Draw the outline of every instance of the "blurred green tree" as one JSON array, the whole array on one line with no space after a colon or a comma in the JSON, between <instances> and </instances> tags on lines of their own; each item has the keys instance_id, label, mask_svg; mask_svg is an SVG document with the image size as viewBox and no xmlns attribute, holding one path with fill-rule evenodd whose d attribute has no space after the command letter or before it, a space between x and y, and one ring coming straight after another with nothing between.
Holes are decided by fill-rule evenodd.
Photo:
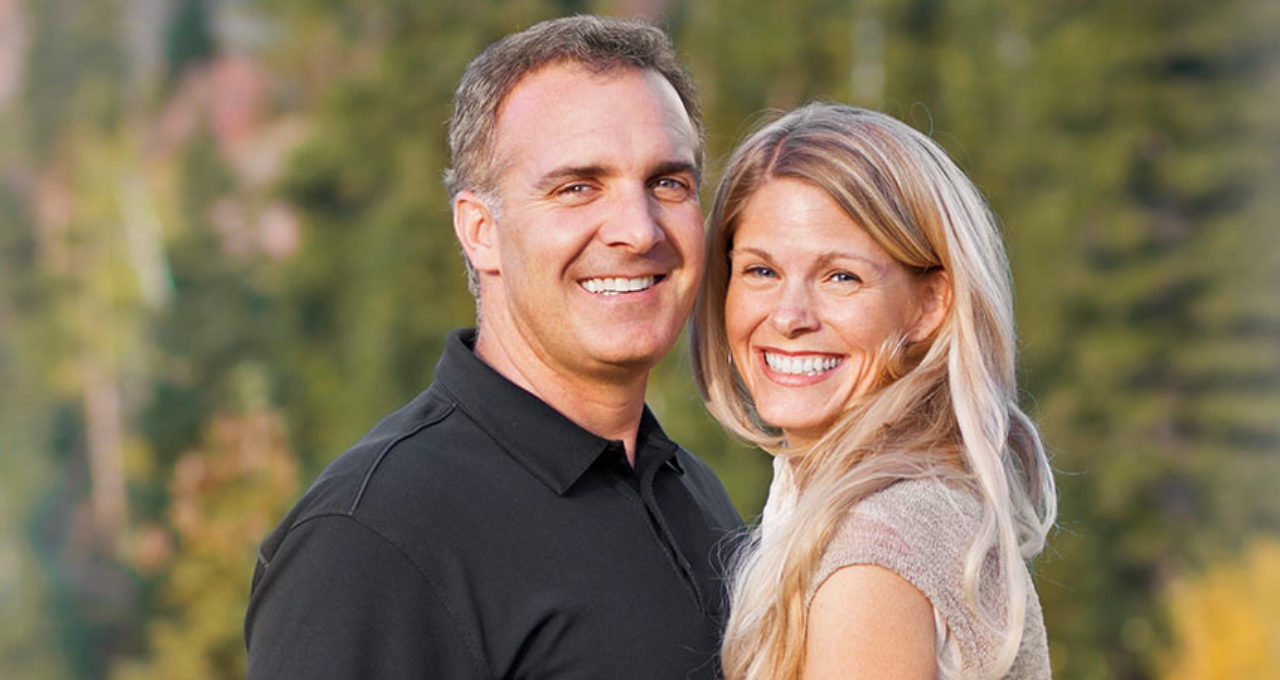
<instances>
[{"instance_id":1,"label":"blurred green tree","mask_svg":"<svg viewBox=\"0 0 1280 680\"><path fill-rule=\"evenodd\" d=\"M266 406L265 379L260 370L245 364L235 373L246 395L240 411L216 414L200 447L184 454L173 468L166 529L154 525L141 531L133 559L140 568L160 574L156 610L149 619L146 652L141 659L118 665L111 675L117 680L183 679L214 680L243 676L245 660L243 633L244 598L247 594L258 543L287 510L298 488L297 462L290 449L280 417Z\"/></svg>"},{"instance_id":2,"label":"blurred green tree","mask_svg":"<svg viewBox=\"0 0 1280 680\"><path fill-rule=\"evenodd\" d=\"M440 178L450 97L466 62L490 41L545 17L577 11L658 12L701 86L709 132L706 198L729 151L766 111L826 98L884 110L937 137L974 178L1004 222L1015 274L1025 393L1060 467L1061 529L1037 565L1058 678L1143 678L1196 666L1189 594L1168 609L1161 602L1180 573L1240 547L1250 533L1280 531L1280 429L1280 240L1273 227L1280 213L1280 7L1264 0L1017 3L1006 0L825 0L704 2L529 0L472 3L171 0L166 21L138 26L140 3L39 0L19 4L28 31L19 97L0 104L0 674L7 678L218 677L239 672L238 623L252 560L244 556L301 487L256 472L237 452L247 445L279 472L294 457L303 483L380 417L429 384L444 332L474 319ZM655 370L648 399L672 436L712 463L747 517L763 502L769 459L729 441L697 401L682 346ZM238 122L220 118L235 79L262 75L264 103ZM265 247L262 216L278 208L296 219L297 246ZM301 134L305 138L280 175L256 167ZM243 119L257 135L235 140ZM245 380L259 399L244 407Z\"/></svg>"},{"instance_id":3,"label":"blurred green tree","mask_svg":"<svg viewBox=\"0 0 1280 680\"><path fill-rule=\"evenodd\" d=\"M1041 568L1041 592L1053 624L1053 658L1060 677L1149 677L1165 626L1157 595L1171 575L1239 542L1252 531L1276 528L1280 509L1265 489L1280 479L1279 434L1274 416L1280 409L1280 307L1277 303L1277 238L1256 216L1277 213L1273 187L1280 178L1275 36L1280 29L1280 15L1256 2L1201 4L1087 3L1021 23L1023 44L1036 46L1004 99L994 100L1004 112L990 132L1021 142L1006 144L1004 169L977 173L1008 225L1019 291L1027 385L1060 470L1061 527ZM978 165L984 136L966 137L966 145Z\"/></svg>"},{"instance_id":4,"label":"blurred green tree","mask_svg":"<svg viewBox=\"0 0 1280 680\"><path fill-rule=\"evenodd\" d=\"M1247 0L1218 3L1050 3L891 1L828 3L815 0L776 7L764 2L701 3L689 8L679 35L705 93L716 158L744 133L742 122L765 108L787 109L811 99L846 101L886 111L932 135L947 147L988 196L1005 227L1014 269L1027 400L1061 469L1061 530L1038 565L1057 677L1150 677L1164 626L1157 593L1172 574L1258 530L1275 529L1279 512L1266 488L1280 480L1280 437L1274 413L1280 412L1280 308L1275 220L1280 120L1277 85L1279 17L1274 7Z\"/></svg>"}]
</instances>

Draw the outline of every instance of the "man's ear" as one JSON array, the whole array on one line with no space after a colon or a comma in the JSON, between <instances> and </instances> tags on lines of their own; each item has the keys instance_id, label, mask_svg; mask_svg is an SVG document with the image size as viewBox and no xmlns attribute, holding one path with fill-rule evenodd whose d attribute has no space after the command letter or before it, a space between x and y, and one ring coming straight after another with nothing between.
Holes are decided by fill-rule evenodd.
<instances>
[{"instance_id":1,"label":"man's ear","mask_svg":"<svg viewBox=\"0 0 1280 680\"><path fill-rule=\"evenodd\" d=\"M470 190L462 190L454 198L452 204L452 215L455 234L468 259L478 273L497 273L500 269L497 227L493 211L485 200Z\"/></svg>"},{"instance_id":2,"label":"man's ear","mask_svg":"<svg viewBox=\"0 0 1280 680\"><path fill-rule=\"evenodd\" d=\"M909 336L910 342L920 342L933 336L942 324L950 309L952 300L952 288L949 274L945 269L939 268L928 272L919 283L920 303L919 314Z\"/></svg>"}]
</instances>

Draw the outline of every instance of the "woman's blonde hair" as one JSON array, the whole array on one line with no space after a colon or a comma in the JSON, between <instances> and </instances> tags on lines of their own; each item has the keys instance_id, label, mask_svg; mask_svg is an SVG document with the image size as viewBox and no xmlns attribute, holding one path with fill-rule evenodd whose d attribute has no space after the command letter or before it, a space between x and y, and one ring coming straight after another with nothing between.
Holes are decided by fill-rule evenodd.
<instances>
[{"instance_id":1,"label":"woman's blonde hair","mask_svg":"<svg viewBox=\"0 0 1280 680\"><path fill-rule=\"evenodd\" d=\"M1037 429L1016 403L1015 336L1008 265L995 220L977 189L935 141L885 114L847 106L813 103L791 112L754 133L732 156L716 192L709 223L706 272L696 304L690 334L695 377L710 411L732 432L785 459L786 484L775 483L769 506L791 510L771 512L740 555L732 588L731 611L723 647L723 665L730 680L795 678L803 667L807 606L818 564L834 529L859 500L903 478L937 477L970 490L984 506L981 528L968 550L964 567L965 599L1004 636L995 671L1001 674L1013 664L1022 635L1029 586L1019 563L1039 553L1056 514L1056 491ZM934 335L918 343L892 337L872 360L880 375L874 389L851 404L819 442L802 452L789 451L783 433L761 420L731 359L724 314L731 249L739 215L760 186L779 178L799 179L823 190L892 257L918 275L945 275L950 285L950 306ZM979 608L980 572L992 553L1003 579L1003 606Z\"/></svg>"}]
</instances>

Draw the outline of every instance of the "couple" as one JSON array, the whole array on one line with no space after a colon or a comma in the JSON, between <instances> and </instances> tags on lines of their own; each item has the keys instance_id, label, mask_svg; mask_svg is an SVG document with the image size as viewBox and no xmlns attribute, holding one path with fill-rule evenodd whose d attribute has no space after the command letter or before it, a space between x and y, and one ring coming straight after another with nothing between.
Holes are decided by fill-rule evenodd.
<instances>
[{"instance_id":1,"label":"couple","mask_svg":"<svg viewBox=\"0 0 1280 680\"><path fill-rule=\"evenodd\" d=\"M458 89L449 135L454 167L446 173L454 224L477 300L478 330L451 333L432 385L332 463L261 548L246 623L250 678L663 678L1048 677L1043 617L1024 562L1039 550L1054 513L1053 482L1035 428L1015 404L1013 305L1003 248L987 207L970 182L932 141L887 116L849 107L811 104L755 132L732 157L717 191L706 236L698 198L704 134L693 84L662 31L639 23L578 16L545 22L493 44L469 65ZM673 345L692 307L694 374L711 411L727 428L775 454L775 477L760 528L739 547L741 520L709 467L668 439L644 404L647 373Z\"/></svg>"}]
</instances>

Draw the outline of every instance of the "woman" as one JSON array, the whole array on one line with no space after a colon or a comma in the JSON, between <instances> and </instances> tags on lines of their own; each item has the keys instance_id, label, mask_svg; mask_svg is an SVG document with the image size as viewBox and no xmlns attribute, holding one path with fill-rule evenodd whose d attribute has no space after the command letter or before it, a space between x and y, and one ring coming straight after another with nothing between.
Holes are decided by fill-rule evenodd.
<instances>
[{"instance_id":1,"label":"woman","mask_svg":"<svg viewBox=\"0 0 1280 680\"><path fill-rule=\"evenodd\" d=\"M706 275L695 311L692 340L696 379L712 413L729 429L775 455L775 478L760 526L737 568L722 660L728 679L825 678L1048 677L1049 668L1042 614L1025 562L1040 551L1056 511L1054 483L1037 431L1016 403L1014 323L1007 262L992 216L975 187L932 140L889 116L846 106L808 104L755 132L732 156L711 211Z\"/></svg>"}]
</instances>

